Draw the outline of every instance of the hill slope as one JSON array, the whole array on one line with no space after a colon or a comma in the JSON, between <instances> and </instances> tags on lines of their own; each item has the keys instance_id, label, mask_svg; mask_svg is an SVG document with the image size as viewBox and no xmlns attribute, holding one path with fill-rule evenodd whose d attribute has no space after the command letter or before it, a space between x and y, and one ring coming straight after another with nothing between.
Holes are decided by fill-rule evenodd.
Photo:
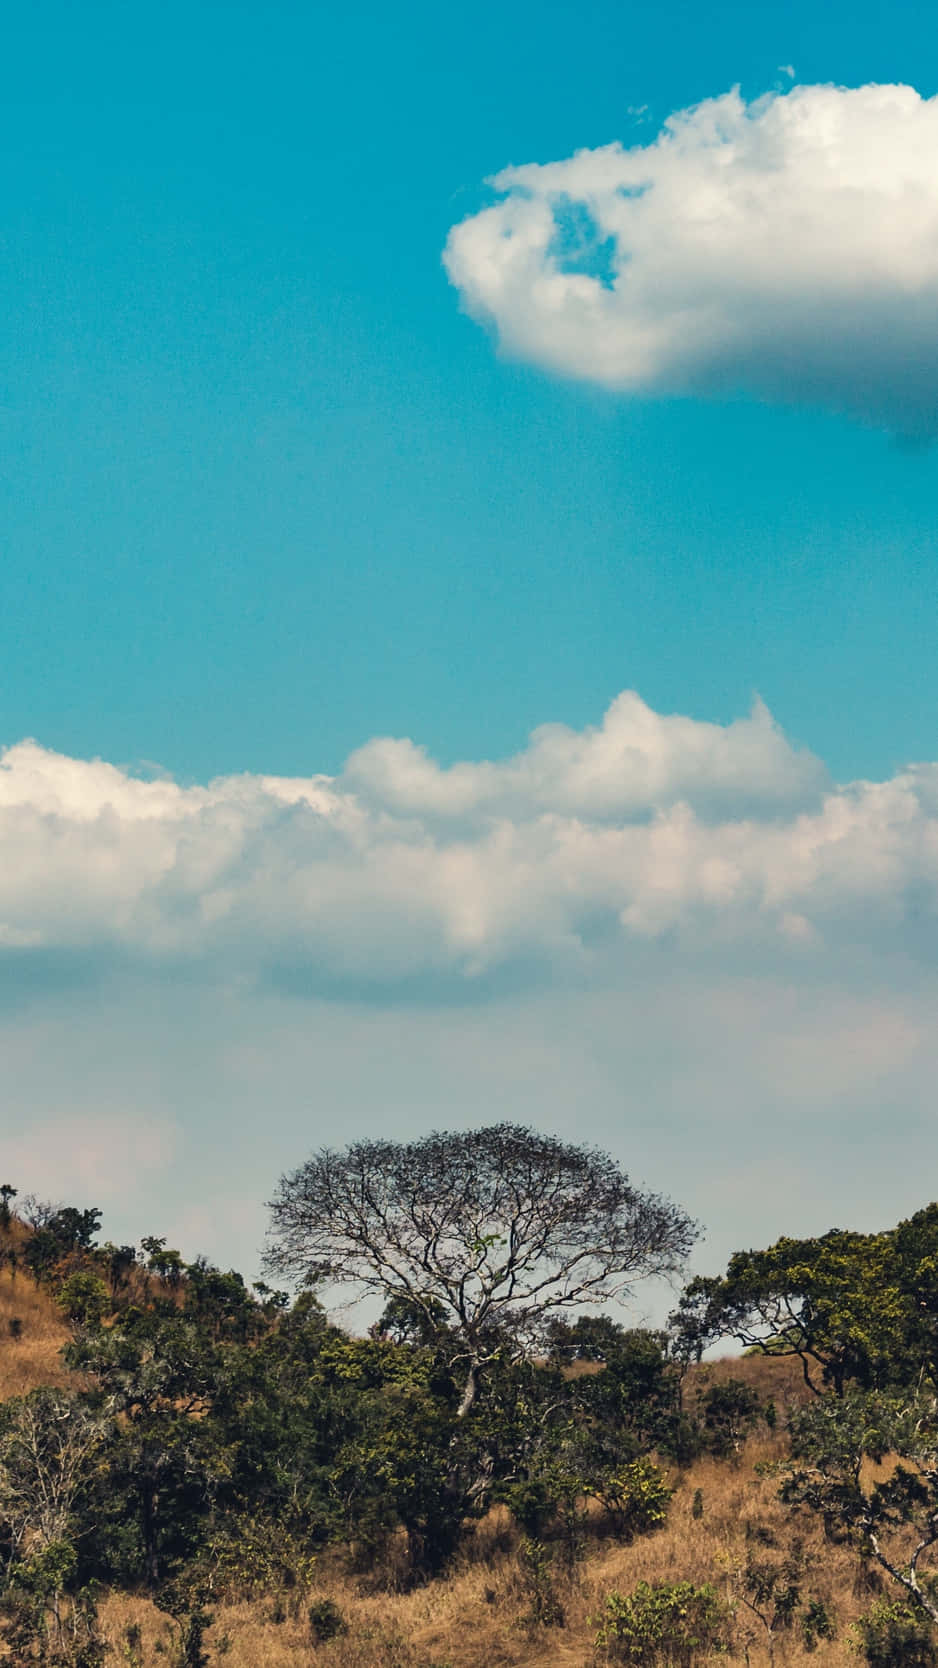
<instances>
[{"instance_id":1,"label":"hill slope","mask_svg":"<svg viewBox=\"0 0 938 1668\"><path fill-rule=\"evenodd\" d=\"M532 1582L519 1555L519 1533L500 1509L488 1514L448 1577L407 1594L368 1591L368 1580L352 1581L328 1551L319 1559L312 1591L293 1616L290 1603L268 1598L258 1603L218 1606L208 1641L210 1656L234 1668L293 1668L320 1659L334 1668L581 1668L592 1660L596 1623L610 1591L631 1592L641 1580L708 1582L738 1604L735 1659L756 1668L812 1663L815 1668L856 1668L858 1658L850 1646L850 1624L870 1603L870 1592L858 1580L858 1559L848 1549L827 1544L815 1523L798 1524L779 1502L772 1479L760 1470L784 1453L783 1435L750 1438L736 1463L702 1458L683 1472L671 1472L677 1487L665 1527L628 1545L608 1534L588 1533L585 1557L572 1576L556 1572L550 1577L564 1612L563 1627L531 1626ZM0 1400L43 1384L64 1385L69 1379L58 1354L69 1333L53 1300L26 1275L0 1271ZM836 1618L837 1638L810 1646L796 1629L770 1637L764 1624L741 1603L739 1575L755 1544L764 1558L781 1562L803 1541L804 1589ZM115 1662L166 1663L174 1625L147 1600L121 1594L106 1600L102 1614ZM709 1382L736 1376L776 1400L780 1414L805 1394L796 1362L754 1358L719 1362L696 1371ZM348 1630L314 1651L307 1613L311 1599L326 1597L338 1605Z\"/></svg>"}]
</instances>

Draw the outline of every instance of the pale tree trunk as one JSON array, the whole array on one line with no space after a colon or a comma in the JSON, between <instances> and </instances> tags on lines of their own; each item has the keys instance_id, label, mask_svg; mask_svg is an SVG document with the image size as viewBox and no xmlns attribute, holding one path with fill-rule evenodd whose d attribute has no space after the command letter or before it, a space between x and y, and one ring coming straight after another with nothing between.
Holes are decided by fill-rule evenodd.
<instances>
[{"instance_id":1,"label":"pale tree trunk","mask_svg":"<svg viewBox=\"0 0 938 1668\"><path fill-rule=\"evenodd\" d=\"M462 1419L468 1414L475 1402L478 1391L478 1381L479 1365L478 1361L473 1360L470 1365L460 1403L457 1412L457 1418Z\"/></svg>"}]
</instances>

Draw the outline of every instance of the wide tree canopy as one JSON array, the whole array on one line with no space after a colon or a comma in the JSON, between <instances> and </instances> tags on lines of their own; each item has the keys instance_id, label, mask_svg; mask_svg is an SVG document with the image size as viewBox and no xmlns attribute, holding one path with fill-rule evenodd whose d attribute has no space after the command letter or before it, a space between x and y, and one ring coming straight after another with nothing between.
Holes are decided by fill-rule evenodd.
<instances>
[{"instance_id":1,"label":"wide tree canopy","mask_svg":"<svg viewBox=\"0 0 938 1668\"><path fill-rule=\"evenodd\" d=\"M676 1272L697 1234L687 1215L667 1199L636 1189L611 1156L507 1123L472 1132L436 1132L414 1142L360 1141L340 1151L324 1148L280 1181L273 1202L266 1264L279 1275L299 1281L338 1281L406 1303L435 1337L449 1339L452 1360L465 1362L466 1378L461 1413L475 1400L479 1369L504 1347L527 1348L541 1336L546 1319L557 1310L622 1296L638 1278Z\"/></svg>"},{"instance_id":2,"label":"wide tree canopy","mask_svg":"<svg viewBox=\"0 0 938 1668\"><path fill-rule=\"evenodd\" d=\"M930 1205L893 1229L871 1234L834 1230L813 1239L782 1238L765 1250L736 1252L729 1262L725 1276L691 1281L672 1320L680 1353L697 1358L708 1345L730 1335L749 1348L772 1354L795 1354L801 1358L807 1383L815 1390L829 1384L840 1394L850 1381L867 1389L914 1381L923 1373L938 1386L938 1206Z\"/></svg>"}]
</instances>

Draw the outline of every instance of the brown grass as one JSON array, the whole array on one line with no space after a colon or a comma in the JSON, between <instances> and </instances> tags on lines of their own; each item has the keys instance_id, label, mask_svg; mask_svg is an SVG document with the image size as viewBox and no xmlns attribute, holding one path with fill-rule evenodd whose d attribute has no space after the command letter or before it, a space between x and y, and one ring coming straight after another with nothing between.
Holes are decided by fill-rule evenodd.
<instances>
[{"instance_id":1,"label":"brown grass","mask_svg":"<svg viewBox=\"0 0 938 1668\"><path fill-rule=\"evenodd\" d=\"M23 1394L40 1385L63 1386L69 1378L59 1353L69 1337L69 1330L51 1296L37 1286L26 1272L11 1273L7 1267L0 1271L0 1400ZM20 1336L13 1336L16 1322L20 1322Z\"/></svg>"},{"instance_id":2,"label":"brown grass","mask_svg":"<svg viewBox=\"0 0 938 1668\"><path fill-rule=\"evenodd\" d=\"M223 1668L451 1668L584 1668L593 1663L596 1620L610 1591L630 1592L641 1580L710 1582L729 1598L738 1597L737 1573L747 1558L747 1523L772 1531L782 1551L799 1534L812 1561L805 1582L805 1594L823 1599L837 1619L838 1637L808 1653L797 1631L776 1636L773 1668L858 1668L859 1659L850 1646L850 1624L869 1606L871 1594L858 1589L856 1554L827 1542L811 1519L794 1520L777 1499L775 1482L755 1469L782 1456L785 1411L807 1397L798 1362L755 1357L712 1362L693 1373L688 1392L729 1377L743 1378L777 1403L779 1434L750 1440L737 1464L704 1458L672 1478L677 1487L665 1528L627 1545L592 1523L587 1553L574 1578L556 1576L557 1590L565 1611L564 1628L536 1628L524 1621L530 1602L517 1561L517 1538L505 1514L496 1511L474 1529L459 1564L449 1577L410 1594L375 1592L344 1574L330 1555L322 1559L320 1580L291 1617L278 1621L275 1599L217 1607L208 1642L211 1661ZM69 1333L51 1298L25 1274L0 1270L0 1400L43 1384L63 1385L68 1378L58 1354ZM152 1668L169 1661L173 1623L145 1599L120 1594L106 1599L101 1616L112 1647L108 1661ZM732 1662L770 1668L767 1640L760 1623L739 1604ZM333 1598L349 1623L346 1634L315 1646L305 1616L311 1599ZM141 1628L141 1650L136 1659L126 1648L127 1628L134 1623ZM693 1494L701 1490L703 1516L692 1518ZM21 1338L10 1337L10 1319L22 1321Z\"/></svg>"},{"instance_id":3,"label":"brown grass","mask_svg":"<svg viewBox=\"0 0 938 1668\"><path fill-rule=\"evenodd\" d=\"M801 1534L811 1561L804 1591L825 1601L837 1619L838 1637L808 1653L797 1631L775 1636L774 1668L859 1668L850 1640L850 1625L869 1604L871 1595L857 1590L858 1561L848 1549L827 1544L814 1523L794 1520L778 1500L772 1479L758 1474L755 1466L781 1456L783 1437L750 1442L738 1466L704 1459L680 1477L666 1527L629 1545L597 1532L574 1579L556 1578L565 1613L564 1628L536 1628L525 1623L529 1600L519 1569L514 1532L504 1514L495 1511L477 1528L459 1566L449 1577L410 1594L375 1593L323 1565L321 1583L304 1599L298 1616L277 1621L274 1601L218 1607L209 1639L211 1659L232 1668L293 1668L320 1662L324 1668L585 1668L594 1661L595 1622L610 1591L630 1592L641 1580L710 1582L729 1598L738 1597L737 1573L746 1560L748 1523L773 1532L782 1550ZM141 1625L145 1668L167 1658L156 1650L158 1639L168 1644L168 1621L145 1601L122 1596L109 1600L102 1613L117 1661L129 1622ZM739 1605L731 1662L770 1668L768 1642L762 1625ZM314 1647L304 1615L311 1597L332 1597L348 1620L347 1634ZM703 1516L692 1518L694 1490L702 1491Z\"/></svg>"},{"instance_id":4,"label":"brown grass","mask_svg":"<svg viewBox=\"0 0 938 1668\"><path fill-rule=\"evenodd\" d=\"M764 1400L774 1400L780 1416L794 1406L802 1405L812 1399L812 1393L805 1382L800 1362L797 1358L768 1356L755 1353L751 1355L724 1358L708 1362L690 1370L688 1385L692 1396L697 1385L702 1388L734 1378L742 1380L757 1391Z\"/></svg>"}]
</instances>

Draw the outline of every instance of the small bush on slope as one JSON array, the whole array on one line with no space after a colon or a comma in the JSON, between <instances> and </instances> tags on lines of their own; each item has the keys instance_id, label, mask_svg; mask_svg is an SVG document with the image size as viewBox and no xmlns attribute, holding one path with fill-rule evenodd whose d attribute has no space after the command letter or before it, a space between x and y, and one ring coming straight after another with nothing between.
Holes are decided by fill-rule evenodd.
<instances>
[{"instance_id":1,"label":"small bush on slope","mask_svg":"<svg viewBox=\"0 0 938 1668\"><path fill-rule=\"evenodd\" d=\"M692 1668L705 1654L727 1648L731 1611L712 1586L683 1581L674 1583L642 1583L627 1597L613 1591L606 1601L605 1614L596 1639L597 1647L604 1650L608 1661L636 1668Z\"/></svg>"}]
</instances>

